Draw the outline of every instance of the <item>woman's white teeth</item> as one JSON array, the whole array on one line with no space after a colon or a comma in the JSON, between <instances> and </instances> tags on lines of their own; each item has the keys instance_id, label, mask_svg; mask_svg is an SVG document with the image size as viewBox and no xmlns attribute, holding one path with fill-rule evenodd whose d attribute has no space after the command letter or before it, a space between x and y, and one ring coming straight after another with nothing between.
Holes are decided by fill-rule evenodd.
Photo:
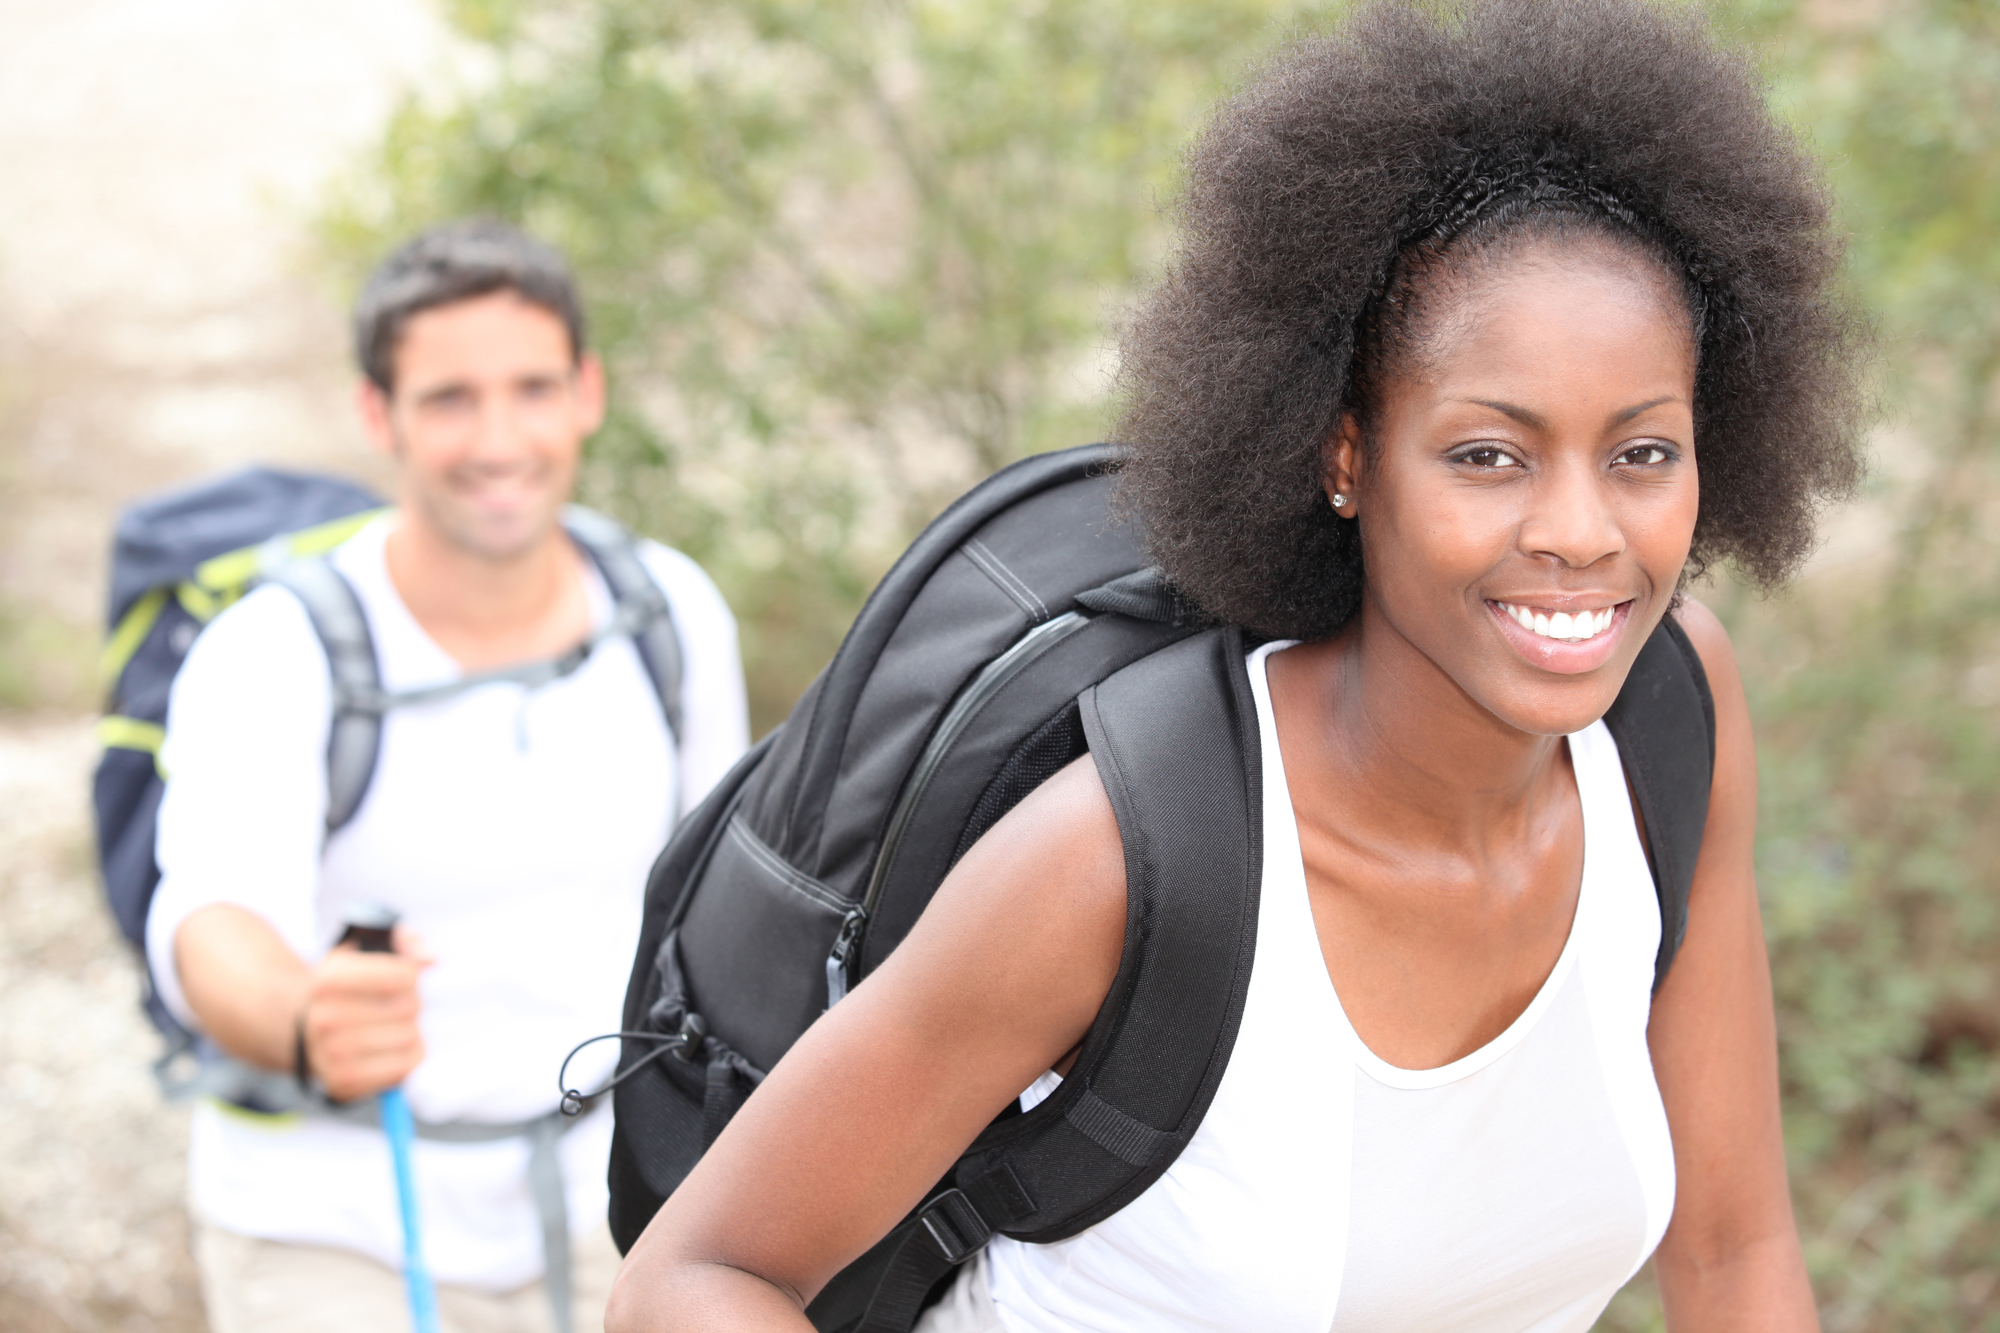
<instances>
[{"instance_id":1,"label":"woman's white teeth","mask_svg":"<svg viewBox=\"0 0 2000 1333\"><path fill-rule=\"evenodd\" d=\"M1581 642L1604 632L1610 627L1616 607L1607 607L1597 611L1559 612L1549 613L1530 607L1501 602L1501 607L1515 621L1538 636L1573 642Z\"/></svg>"}]
</instances>

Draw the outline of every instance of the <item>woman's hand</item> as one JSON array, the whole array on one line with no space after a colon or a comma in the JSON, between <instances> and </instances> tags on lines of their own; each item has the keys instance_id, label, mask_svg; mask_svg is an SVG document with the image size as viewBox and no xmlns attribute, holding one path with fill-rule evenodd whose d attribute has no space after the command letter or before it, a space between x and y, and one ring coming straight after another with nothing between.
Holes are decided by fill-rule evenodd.
<instances>
[{"instance_id":1,"label":"woman's hand","mask_svg":"<svg viewBox=\"0 0 2000 1333\"><path fill-rule=\"evenodd\" d=\"M767 1078L641 1235L620 1273L605 1320L608 1333L663 1333L667 1330L807 1330L804 1307L827 1281L899 1223L1009 1101L1081 1043L1117 973L1127 924L1124 858L1115 815L1087 756L1041 786L983 837L953 870L911 933L878 970L810 1028Z\"/></svg>"},{"instance_id":2,"label":"woman's hand","mask_svg":"<svg viewBox=\"0 0 2000 1333\"><path fill-rule=\"evenodd\" d=\"M1753 867L1757 773L1746 702L1731 644L1710 610L1689 599L1678 617L1701 656L1715 701L1717 752L1708 820L1690 898L1686 938L1654 1003L1648 1039L1672 1134L1678 1180L1675 1213L1654 1261L1669 1328L1710 1333L1735 1329L1783 1333L1819 1328L1791 1206L1779 1107L1773 1000Z\"/></svg>"}]
</instances>

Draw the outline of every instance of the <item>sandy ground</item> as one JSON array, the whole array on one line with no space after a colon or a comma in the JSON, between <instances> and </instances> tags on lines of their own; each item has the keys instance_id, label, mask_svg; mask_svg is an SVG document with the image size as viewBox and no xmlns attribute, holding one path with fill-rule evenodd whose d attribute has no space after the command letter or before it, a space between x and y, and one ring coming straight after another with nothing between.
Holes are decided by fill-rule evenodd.
<instances>
[{"instance_id":1,"label":"sandy ground","mask_svg":"<svg viewBox=\"0 0 2000 1333\"><path fill-rule=\"evenodd\" d=\"M135 966L100 905L88 844L87 782L94 755L88 661L97 633L111 521L134 494L253 459L372 473L350 421L343 321L329 294L305 274L305 216L315 192L381 124L401 88L452 76L440 22L424 0L0 0L0 499L0 617L17 628L0 645L29 688L0 719L0 1328L13 1332L202 1329L183 1212L186 1113L159 1100L148 1069L157 1041L137 1011Z\"/></svg>"},{"instance_id":2,"label":"sandy ground","mask_svg":"<svg viewBox=\"0 0 2000 1333\"><path fill-rule=\"evenodd\" d=\"M21 1333L73 1329L196 1330L201 1326L181 1203L186 1113L162 1105L147 1070L156 1042L133 1006L137 976L100 902L87 859L85 790L94 749L88 726L67 718L10 724L0 731L0 1326Z\"/></svg>"}]
</instances>

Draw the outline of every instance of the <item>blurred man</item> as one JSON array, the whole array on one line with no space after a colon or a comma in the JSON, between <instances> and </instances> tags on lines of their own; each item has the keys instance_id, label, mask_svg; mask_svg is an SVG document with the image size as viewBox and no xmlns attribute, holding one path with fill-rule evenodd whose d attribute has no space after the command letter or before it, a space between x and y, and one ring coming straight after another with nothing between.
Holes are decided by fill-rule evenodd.
<instances>
[{"instance_id":1,"label":"blurred man","mask_svg":"<svg viewBox=\"0 0 2000 1333\"><path fill-rule=\"evenodd\" d=\"M426 692L387 711L367 793L352 818L328 834L329 741L334 699L328 655L304 604L283 586L263 587L218 618L197 640L173 688L157 846L163 877L148 920L148 957L169 1007L239 1061L298 1077L319 1108L276 1118L205 1102L194 1115L190 1176L204 1291L216 1333L406 1328L397 1193L381 1130L342 1111L402 1082L421 1128L414 1161L424 1244L447 1330L560 1327L549 1293L572 1286L574 1329L597 1329L616 1258L604 1223L609 1107L569 1122L556 1115L558 1064L576 1041L617 1028L647 868L675 821L740 755L747 729L734 620L708 578L682 554L645 542L637 554L672 611L678 685L663 687L594 561L563 526L583 442L604 416L604 370L584 348L578 300L564 263L550 248L496 222L466 222L426 233L390 257L364 288L356 312L360 415L369 439L397 468L400 502L330 556L361 607L386 693ZM401 916L395 954L331 947L357 903L383 904ZM609 1042L572 1067L571 1085L592 1088L615 1054Z\"/></svg>"}]
</instances>

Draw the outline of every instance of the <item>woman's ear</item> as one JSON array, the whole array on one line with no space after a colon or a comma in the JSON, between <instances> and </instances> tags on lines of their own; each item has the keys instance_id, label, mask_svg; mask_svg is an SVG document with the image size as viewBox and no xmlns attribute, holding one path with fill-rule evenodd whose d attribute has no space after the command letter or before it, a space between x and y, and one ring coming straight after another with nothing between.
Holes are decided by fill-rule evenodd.
<instances>
[{"instance_id":1,"label":"woman's ear","mask_svg":"<svg viewBox=\"0 0 2000 1333\"><path fill-rule=\"evenodd\" d=\"M1355 414L1343 413L1339 424L1323 449L1323 487L1334 510L1341 518L1355 518L1358 512L1357 501L1362 455L1362 429Z\"/></svg>"}]
</instances>

